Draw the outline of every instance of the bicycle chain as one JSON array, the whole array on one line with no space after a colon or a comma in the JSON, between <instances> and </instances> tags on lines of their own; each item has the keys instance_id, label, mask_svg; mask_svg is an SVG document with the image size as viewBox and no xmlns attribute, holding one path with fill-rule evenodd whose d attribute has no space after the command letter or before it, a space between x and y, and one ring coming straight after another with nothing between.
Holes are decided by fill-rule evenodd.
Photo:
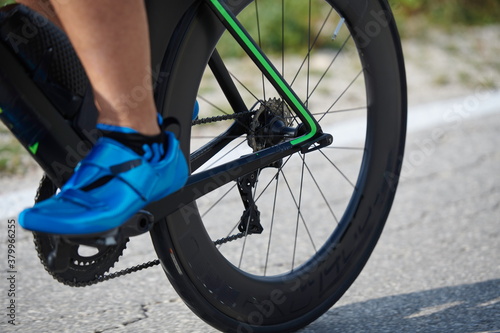
<instances>
[{"instance_id":1,"label":"bicycle chain","mask_svg":"<svg viewBox=\"0 0 500 333\"><path fill-rule=\"evenodd\" d=\"M233 241L241 238L245 237L246 233L242 232L240 233L226 237L220 239L215 241L214 244L215 246L219 245Z\"/></svg>"},{"instance_id":2,"label":"bicycle chain","mask_svg":"<svg viewBox=\"0 0 500 333\"><path fill-rule=\"evenodd\" d=\"M231 114L226 114L219 116L208 117L199 119L195 119L192 123L192 125L196 125L205 124L221 121L227 120L231 120L236 119L255 114L257 112L255 111L244 111L240 112Z\"/></svg>"},{"instance_id":3,"label":"bicycle chain","mask_svg":"<svg viewBox=\"0 0 500 333\"><path fill-rule=\"evenodd\" d=\"M159 259L158 259L134 266L112 273L98 276L93 280L85 282L70 282L64 284L74 287L84 287L89 286L116 278L129 274L145 269L159 265L161 263Z\"/></svg>"},{"instance_id":4,"label":"bicycle chain","mask_svg":"<svg viewBox=\"0 0 500 333\"><path fill-rule=\"evenodd\" d=\"M84 287L94 285L98 283L113 279L136 272L141 270L160 265L161 263L159 259L154 260L118 271L113 273L98 275L92 280L83 282L81 281L72 281L58 277L51 272L50 268L47 266L46 261L42 259L43 254L42 253L38 238L34 236L34 245L44 267L55 279L64 284L73 287ZM192 122L192 125L206 124L220 121L237 119L254 114L257 111L245 111L237 113L197 119ZM219 245L225 243L244 237L245 233L239 233L239 234L220 239L214 242L215 245ZM40 186L35 197L35 202L37 202L40 196L40 192L41 186Z\"/></svg>"}]
</instances>

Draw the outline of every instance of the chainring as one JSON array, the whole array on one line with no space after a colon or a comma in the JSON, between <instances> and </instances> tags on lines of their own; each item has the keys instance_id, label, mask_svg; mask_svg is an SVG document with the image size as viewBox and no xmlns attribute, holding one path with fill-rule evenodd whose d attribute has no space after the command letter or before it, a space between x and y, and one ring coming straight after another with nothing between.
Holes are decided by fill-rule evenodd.
<instances>
[{"instance_id":1,"label":"chainring","mask_svg":"<svg viewBox=\"0 0 500 333\"><path fill-rule=\"evenodd\" d=\"M86 247L75 244L70 244L70 263L68 269L63 272L55 272L50 269L47 263L48 254L54 249L53 241L50 235L34 232L33 231L35 247L41 262L49 274L53 276L58 281L64 284L72 286L80 286L97 279L110 270L119 259L126 247L127 240L120 244L112 246ZM35 200L38 203L56 194L57 188L46 175L41 180Z\"/></svg>"}]
</instances>

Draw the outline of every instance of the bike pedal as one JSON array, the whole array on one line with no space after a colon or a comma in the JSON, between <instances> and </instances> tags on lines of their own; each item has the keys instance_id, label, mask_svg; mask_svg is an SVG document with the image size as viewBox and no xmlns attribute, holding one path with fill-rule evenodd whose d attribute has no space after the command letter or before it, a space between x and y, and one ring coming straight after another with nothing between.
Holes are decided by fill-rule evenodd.
<instances>
[{"instance_id":1,"label":"bike pedal","mask_svg":"<svg viewBox=\"0 0 500 333\"><path fill-rule=\"evenodd\" d=\"M61 236L66 242L80 245L95 246L112 246L120 244L124 242L131 237L137 236L150 231L152 229L154 222L154 217L149 211L141 210L121 226L113 229L104 233L78 236Z\"/></svg>"}]
</instances>

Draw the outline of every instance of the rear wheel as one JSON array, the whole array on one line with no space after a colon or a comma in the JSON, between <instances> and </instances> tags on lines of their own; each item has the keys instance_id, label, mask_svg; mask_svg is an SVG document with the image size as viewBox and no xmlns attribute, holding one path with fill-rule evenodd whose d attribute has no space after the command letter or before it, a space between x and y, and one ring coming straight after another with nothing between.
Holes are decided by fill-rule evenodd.
<instances>
[{"instance_id":1,"label":"rear wheel","mask_svg":"<svg viewBox=\"0 0 500 333\"><path fill-rule=\"evenodd\" d=\"M403 155L406 120L406 87L403 60L396 28L386 1L348 0L285 0L272 2L228 1L245 27L253 36L325 131L333 135L333 144L306 154L297 153L256 171L205 196L157 225L152 233L153 241L172 284L190 307L204 320L223 331L255 332L296 330L310 323L331 307L344 293L360 272L376 244L388 215L394 196ZM232 143L194 171L203 170L290 139L294 134L292 128L300 132L300 123L268 82L241 57L229 36L222 36L216 49L240 94L228 93L228 87L220 84L220 77L214 70L218 57L215 53L199 87L200 117L234 113L235 105L243 103L253 114L249 116L233 117L247 128L246 134L234 139ZM189 144L193 152L227 128L222 122L193 127Z\"/></svg>"}]
</instances>

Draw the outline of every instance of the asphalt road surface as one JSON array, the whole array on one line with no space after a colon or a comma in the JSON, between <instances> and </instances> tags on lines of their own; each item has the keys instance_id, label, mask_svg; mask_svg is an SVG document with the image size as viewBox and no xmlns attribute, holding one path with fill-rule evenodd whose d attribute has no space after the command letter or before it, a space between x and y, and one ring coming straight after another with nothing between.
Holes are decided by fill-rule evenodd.
<instances>
[{"instance_id":1,"label":"asphalt road surface","mask_svg":"<svg viewBox=\"0 0 500 333\"><path fill-rule=\"evenodd\" d=\"M338 303L302 332L461 332L465 333L500 332L500 101L498 93L488 92L441 103L411 109L406 159L400 187L387 225L377 247L361 275ZM31 235L16 227L15 273L9 273L7 239L10 213L16 203L9 203L9 207L2 205L2 225L0 233L0 332L211 332L215 331L196 317L182 302L173 290L159 266L92 287L72 288L61 285L51 278L40 265L33 246ZM156 258L148 237L142 236L132 240L120 268ZM15 325L8 323L11 300L15 301ZM8 197L14 202L24 195L14 191ZM15 296L8 295L13 284Z\"/></svg>"}]
</instances>

